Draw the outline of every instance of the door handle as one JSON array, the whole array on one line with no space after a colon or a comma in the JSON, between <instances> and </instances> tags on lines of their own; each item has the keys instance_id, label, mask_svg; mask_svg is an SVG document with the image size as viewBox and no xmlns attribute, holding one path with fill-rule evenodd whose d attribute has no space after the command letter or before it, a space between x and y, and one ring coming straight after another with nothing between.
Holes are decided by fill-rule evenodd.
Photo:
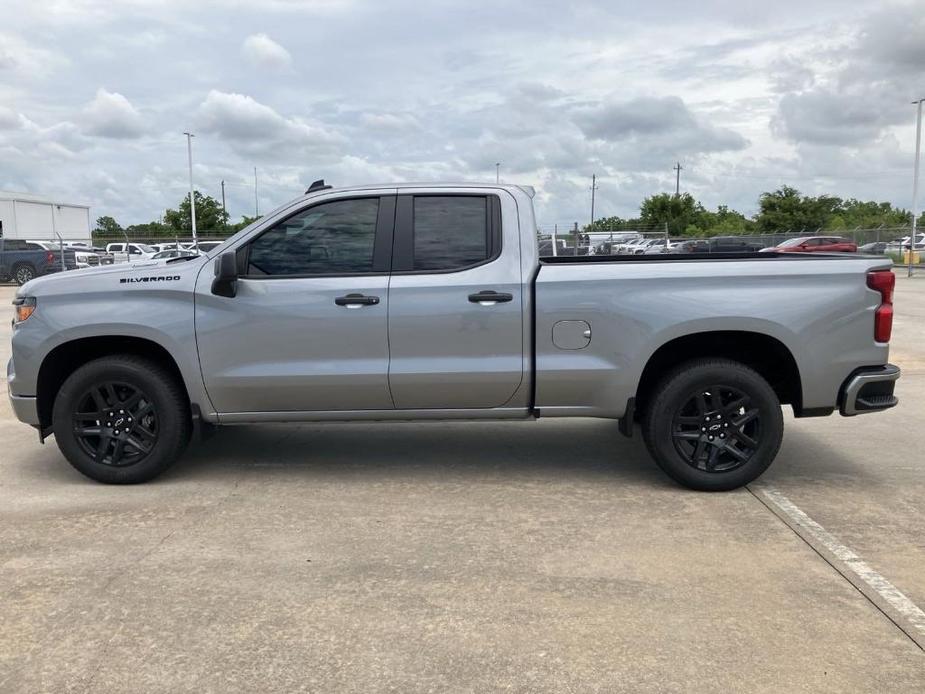
<instances>
[{"instance_id":1,"label":"door handle","mask_svg":"<svg viewBox=\"0 0 925 694\"><path fill-rule=\"evenodd\" d=\"M508 293L497 292L492 290L484 290L477 293L470 294L468 297L469 302L473 303L477 303L483 306L491 306L500 303L510 302L513 298L512 294Z\"/></svg>"},{"instance_id":2,"label":"door handle","mask_svg":"<svg viewBox=\"0 0 925 694\"><path fill-rule=\"evenodd\" d=\"M356 293L352 293L345 296L337 297L334 301L336 305L352 309L359 308L363 306L375 305L379 303L379 297L375 296L368 296Z\"/></svg>"}]
</instances>

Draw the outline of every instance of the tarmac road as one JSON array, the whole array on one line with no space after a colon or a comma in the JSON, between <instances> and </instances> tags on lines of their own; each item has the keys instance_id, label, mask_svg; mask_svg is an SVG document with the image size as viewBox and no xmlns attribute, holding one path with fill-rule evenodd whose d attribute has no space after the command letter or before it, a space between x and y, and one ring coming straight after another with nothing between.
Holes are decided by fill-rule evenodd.
<instances>
[{"instance_id":1,"label":"tarmac road","mask_svg":"<svg viewBox=\"0 0 925 694\"><path fill-rule=\"evenodd\" d=\"M925 656L909 623L896 622L762 501L762 490L775 490L859 556L919 608L925 606L925 468L922 421L925 414L925 281L924 277L898 281L892 360L904 368L898 408L876 416L798 420L787 415L785 443L776 463L753 489L721 494L693 493L673 485L650 461L639 440L620 437L612 421L574 420L502 423L348 424L237 427L221 431L154 484L125 488L91 483L67 466L52 440L41 447L33 430L14 421L4 397L0 410L0 692L457 691L862 691L925 692ZM0 321L0 359L9 356L8 320ZM13 288L0 288L0 305L7 305Z\"/></svg>"}]
</instances>

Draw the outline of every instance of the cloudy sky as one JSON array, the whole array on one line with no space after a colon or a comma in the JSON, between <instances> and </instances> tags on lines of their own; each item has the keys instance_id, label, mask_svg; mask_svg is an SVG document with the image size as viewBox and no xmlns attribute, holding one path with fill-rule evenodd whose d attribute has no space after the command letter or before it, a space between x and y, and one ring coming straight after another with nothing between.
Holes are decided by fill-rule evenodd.
<instances>
[{"instance_id":1,"label":"cloudy sky","mask_svg":"<svg viewBox=\"0 0 925 694\"><path fill-rule=\"evenodd\" d=\"M914 98L925 97L925 0L897 3L844 0L779 0L775 2L639 0L427 0L0 0L0 189L32 192L92 205L92 216L112 215L124 224L149 221L180 200L188 184L185 130L193 130L196 187L218 198L223 178L233 219L254 211L253 168L257 166L260 209L266 211L297 195L316 177L338 185L397 180L494 180L497 161L503 180L537 186L541 226L588 221L591 174L598 175L597 215L632 215L645 195L674 189L674 161L682 162L682 187L711 206L725 202L750 215L759 193L786 183L805 191L890 201L910 208L914 136Z\"/></svg>"}]
</instances>

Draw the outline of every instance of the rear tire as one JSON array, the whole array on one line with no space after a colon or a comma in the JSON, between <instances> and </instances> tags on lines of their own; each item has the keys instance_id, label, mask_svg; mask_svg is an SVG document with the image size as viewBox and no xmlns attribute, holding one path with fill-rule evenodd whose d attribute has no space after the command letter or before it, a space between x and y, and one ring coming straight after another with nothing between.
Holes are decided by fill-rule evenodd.
<instances>
[{"instance_id":1,"label":"rear tire","mask_svg":"<svg viewBox=\"0 0 925 694\"><path fill-rule=\"evenodd\" d=\"M35 269L31 264L21 263L13 267L13 277L18 285L22 286L36 277L36 273Z\"/></svg>"},{"instance_id":2,"label":"rear tire","mask_svg":"<svg viewBox=\"0 0 925 694\"><path fill-rule=\"evenodd\" d=\"M783 417L777 395L763 377L746 365L728 359L699 359L684 363L665 376L654 390L645 413L642 430L645 443L659 467L674 480L692 489L703 491L724 491L739 488L758 478L774 460L780 447L783 433Z\"/></svg>"},{"instance_id":3,"label":"rear tire","mask_svg":"<svg viewBox=\"0 0 925 694\"><path fill-rule=\"evenodd\" d=\"M132 355L113 355L94 360L78 368L61 386L54 403L53 428L58 446L64 456L78 471L96 481L112 484L136 484L152 479L170 467L181 454L190 438L191 420L188 399L176 376L155 361Z\"/></svg>"}]
</instances>

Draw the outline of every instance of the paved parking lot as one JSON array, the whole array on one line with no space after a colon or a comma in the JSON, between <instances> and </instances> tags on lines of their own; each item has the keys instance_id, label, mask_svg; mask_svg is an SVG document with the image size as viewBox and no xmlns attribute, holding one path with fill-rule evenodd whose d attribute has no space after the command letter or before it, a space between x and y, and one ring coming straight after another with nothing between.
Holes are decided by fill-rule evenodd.
<instances>
[{"instance_id":1,"label":"paved parking lot","mask_svg":"<svg viewBox=\"0 0 925 694\"><path fill-rule=\"evenodd\" d=\"M640 441L623 439L612 422L589 420L500 423L351 424L241 427L222 431L155 483L129 489L89 483L67 465L52 442L39 446L34 431L14 421L4 395L0 402L0 692L453 691L925 691L925 631L860 590L797 524L796 531L766 505L769 492L788 500L920 608L925 605L925 278L899 279L892 360L905 369L898 387L901 407L875 417L787 420L785 442L777 461L753 489L723 494L692 493L674 486L652 465ZM7 359L9 320L0 320L0 358ZM0 287L0 306L8 305L13 289Z\"/></svg>"}]
</instances>

